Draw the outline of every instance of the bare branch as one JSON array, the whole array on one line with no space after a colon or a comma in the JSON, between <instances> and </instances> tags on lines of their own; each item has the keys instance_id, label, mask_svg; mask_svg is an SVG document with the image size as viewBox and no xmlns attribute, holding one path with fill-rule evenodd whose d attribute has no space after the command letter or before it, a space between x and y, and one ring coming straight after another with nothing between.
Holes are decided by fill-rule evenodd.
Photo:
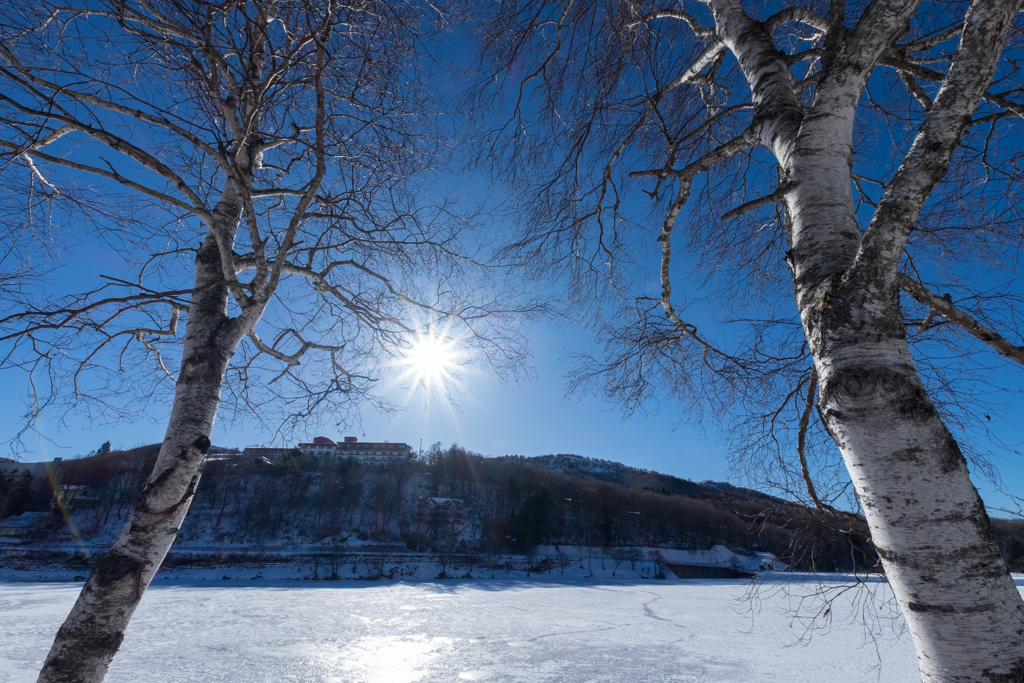
<instances>
[{"instance_id":1,"label":"bare branch","mask_svg":"<svg viewBox=\"0 0 1024 683\"><path fill-rule=\"evenodd\" d=\"M948 295L940 296L935 294L920 283L901 273L897 276L900 288L920 303L931 309L930 317L934 314L941 315L979 340L990 346L1000 354L1024 366L1024 346L1015 345L996 332L983 325L974 318L956 307ZM922 328L927 326L922 324Z\"/></svg>"},{"instance_id":2,"label":"bare branch","mask_svg":"<svg viewBox=\"0 0 1024 683\"><path fill-rule=\"evenodd\" d=\"M887 271L886 278L895 276L895 267L902 255L906 242L915 226L917 218L932 190L946 172L954 151L959 144L962 134L990 84L1002 54L1002 49L1019 4L1015 1L994 3L994 7L973 8L967 14L960 46L942 86L898 172L889 185L865 233L857 260L871 270L881 268Z\"/></svg>"},{"instance_id":3,"label":"bare branch","mask_svg":"<svg viewBox=\"0 0 1024 683\"><path fill-rule=\"evenodd\" d=\"M727 221L736 218L744 214L770 204L784 202L786 193L790 190L787 184L783 184L770 194L745 203L729 211L722 216L720 220Z\"/></svg>"},{"instance_id":4,"label":"bare branch","mask_svg":"<svg viewBox=\"0 0 1024 683\"><path fill-rule=\"evenodd\" d=\"M714 34L715 29L712 27L702 27L695 17L688 13L680 10L668 9L663 9L651 12L637 19L626 24L626 28L633 28L639 25L644 24L657 19L666 18L670 18L680 20L686 23L691 29L695 36L709 36Z\"/></svg>"},{"instance_id":5,"label":"bare branch","mask_svg":"<svg viewBox=\"0 0 1024 683\"><path fill-rule=\"evenodd\" d=\"M769 33L773 33L786 24L796 22L808 25L822 32L826 32L830 30L831 25L828 19L814 11L804 7L794 6L778 11L763 22L765 27Z\"/></svg>"}]
</instances>

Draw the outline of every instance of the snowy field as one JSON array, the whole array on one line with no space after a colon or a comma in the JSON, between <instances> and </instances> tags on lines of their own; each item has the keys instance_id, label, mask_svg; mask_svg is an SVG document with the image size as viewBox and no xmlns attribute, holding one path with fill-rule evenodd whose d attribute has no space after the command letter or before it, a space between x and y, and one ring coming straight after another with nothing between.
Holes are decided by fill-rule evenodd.
<instances>
[{"instance_id":1,"label":"snowy field","mask_svg":"<svg viewBox=\"0 0 1024 683\"><path fill-rule=\"evenodd\" d=\"M819 683L823 681L909 683L918 680L912 646L899 618L893 618L887 585L876 582L841 594L832 604L829 628L810 631L792 612L799 603L812 612L821 606L815 582L762 584L755 599L749 599L749 581L627 581L595 584L473 580L420 583L291 583L155 584L145 596L107 679L111 683L290 682L399 683L477 680L520 682L658 681L743 682L784 679L788 683ZM0 582L0 683L33 682L52 638L82 584Z\"/></svg>"}]
</instances>

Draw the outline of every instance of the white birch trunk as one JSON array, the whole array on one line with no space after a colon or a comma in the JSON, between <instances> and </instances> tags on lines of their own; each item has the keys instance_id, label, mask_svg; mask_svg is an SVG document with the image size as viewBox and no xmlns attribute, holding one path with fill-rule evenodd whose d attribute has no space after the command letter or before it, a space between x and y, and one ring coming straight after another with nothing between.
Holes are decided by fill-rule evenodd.
<instances>
[{"instance_id":1,"label":"white birch trunk","mask_svg":"<svg viewBox=\"0 0 1024 683\"><path fill-rule=\"evenodd\" d=\"M872 532L872 538L914 640L923 682L1024 681L1024 606L999 552L984 506L969 478L967 464L956 443L931 403L914 367L905 339L888 333L894 326L877 323L860 327L860 334L824 323L817 367L821 378L820 405L832 435L841 450ZM832 299L822 318L846 318L857 309ZM901 324L896 293L889 293L889 308ZM867 323L863 308L850 318Z\"/></svg>"},{"instance_id":2,"label":"white birch trunk","mask_svg":"<svg viewBox=\"0 0 1024 683\"><path fill-rule=\"evenodd\" d=\"M843 153L841 119L830 126L805 128L792 156L795 170L808 155L808 169L792 173L798 183L789 197L793 241L792 258L796 297L819 378L819 404L825 423L842 454L871 530L872 538L914 640L923 682L931 683L1024 682L1024 605L998 550L983 503L970 480L966 460L933 405L916 370L906 340L896 280L853 277L849 269L858 257L857 245L848 235L853 215L849 194L849 155ZM836 226L833 236L822 239L822 226Z\"/></svg>"},{"instance_id":3,"label":"white birch trunk","mask_svg":"<svg viewBox=\"0 0 1024 683\"><path fill-rule=\"evenodd\" d=\"M181 367L169 423L154 470L114 544L97 565L84 586L72 610L58 632L37 681L41 683L100 683L104 678L108 668L123 639L128 624L143 595L175 539L196 491L219 403L224 373L235 349L250 327L240 319L227 317L227 288L221 284L224 280L220 252L211 231L197 255L195 285L198 291L192 298L186 329Z\"/></svg>"},{"instance_id":4,"label":"white birch trunk","mask_svg":"<svg viewBox=\"0 0 1024 683\"><path fill-rule=\"evenodd\" d=\"M850 189L849 119L840 110L804 125L791 157L794 188L787 197L792 223L791 263L794 271L795 293L819 378L819 405L827 427L840 450L871 529L872 538L914 640L922 678L926 683L1004 683L1024 680L1024 605L998 550L984 506L969 477L966 461L929 398L909 353L895 276L882 278L879 267L862 267L863 247L850 231L855 227Z\"/></svg>"},{"instance_id":5,"label":"white birch trunk","mask_svg":"<svg viewBox=\"0 0 1024 683\"><path fill-rule=\"evenodd\" d=\"M808 112L794 115L795 98L768 35L732 0L710 0L719 35L736 56L750 86L760 141L779 161L790 221L788 261L793 271L795 295L819 379L819 405L827 427L841 451L872 532L872 537L914 640L923 682L933 683L1024 682L1024 604L999 553L983 503L968 476L967 462L933 405L914 366L906 340L896 274L904 245L933 186L944 174L954 150L996 68L1018 0L975 0L967 15L961 47L914 146L864 237L857 224L851 190L852 132L858 98L886 46L893 44L917 8L917 0L874 0L831 58Z\"/></svg>"}]
</instances>

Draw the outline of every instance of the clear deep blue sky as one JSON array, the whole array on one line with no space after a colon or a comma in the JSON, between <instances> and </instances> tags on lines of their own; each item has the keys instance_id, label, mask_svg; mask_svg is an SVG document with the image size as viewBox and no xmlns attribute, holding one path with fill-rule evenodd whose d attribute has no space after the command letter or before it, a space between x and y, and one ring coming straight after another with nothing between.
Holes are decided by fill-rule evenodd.
<instances>
[{"instance_id":1,"label":"clear deep blue sky","mask_svg":"<svg viewBox=\"0 0 1024 683\"><path fill-rule=\"evenodd\" d=\"M534 324L529 333L535 356L535 378L517 383L502 383L492 374L467 369L462 380L467 393L458 397L455 407L440 401L425 402L423 395L392 382L385 395L407 406L401 414L389 418L366 411L361 429L333 432L328 427L319 431L337 441L349 434L365 440L385 440L408 443L415 449L439 442L446 446L455 443L482 454L493 456L512 454L529 456L556 453L569 453L615 461L697 481L710 479L744 483L742 475L729 471L725 447L718 441L715 426L709 423L704 430L680 424L678 407L664 402L654 414L624 416L601 398L590 396L565 397L565 353L587 349L590 345L587 331L543 323ZM26 459L40 460L81 455L109 440L119 449L161 441L165 426L156 406L152 417L110 424L83 414L70 414L62 421L50 414L41 421L41 436L28 439L34 450ZM273 436L251 420L231 424L219 419L212 438L216 445L241 447L268 443ZM27 383L5 372L0 400L4 436L10 436L27 400ZM1018 495L1024 493L1024 457L1009 455L994 458L1006 487ZM994 508L1014 507L1012 501L987 480L976 476L974 480L987 504ZM999 418L993 428L1007 440L1020 440L1021 427ZM1021 414L1021 401L1015 401L1006 410L1008 421ZM1003 375L1003 380L1020 383L1015 368Z\"/></svg>"},{"instance_id":2,"label":"clear deep blue sky","mask_svg":"<svg viewBox=\"0 0 1024 683\"><path fill-rule=\"evenodd\" d=\"M366 411L360 428L346 431L318 430L320 434L339 440L350 434L366 440L388 440L425 448L438 441L446 446L455 443L485 455L574 453L594 458L606 459L695 480L727 480L743 485L743 476L729 471L725 448L719 441L715 425L709 422L704 430L680 423L679 407L666 401L648 414L624 417L616 407L590 395L566 397L567 353L592 350L592 342L587 330L539 321L528 330L534 356L534 377L517 383L503 383L487 372L467 368L464 375L465 395L459 396L455 407L438 400L426 403L422 394L393 383L384 391L386 397L407 407L401 414L390 418ZM46 415L40 423L39 435L26 439L31 449L25 459L38 461L85 454L109 439L116 449L154 443L163 439L165 407L151 406L146 417L112 424L88 414ZM56 274L69 284L83 276L94 278L97 274L124 275L118 257L98 243L85 243L63 258L65 266ZM16 431L29 395L25 377L7 372L0 374L0 432L5 440ZM212 435L215 445L240 447L270 443L274 435L252 419L230 422L219 420ZM1024 442L1024 430L1015 416L1024 414L1024 400L1011 396L997 399L1005 405L1002 415L995 415L991 428L1008 444ZM1024 457L1012 454L1013 447L993 457L1007 489L1024 496ZM975 482L990 508L1014 507L1011 500L986 480L975 476ZM1012 366L993 378L995 383L1012 389L1020 388L1024 370ZM475 176L462 190L469 196L483 196L493 193L484 180ZM713 338L722 333L702 323L702 333ZM497 226L497 232L507 231L506 226Z\"/></svg>"},{"instance_id":3,"label":"clear deep blue sky","mask_svg":"<svg viewBox=\"0 0 1024 683\"><path fill-rule=\"evenodd\" d=\"M441 400L426 401L419 389L410 395L406 387L392 380L384 395L407 406L400 415L389 417L366 411L361 426L344 432L321 428L323 435L339 440L348 434L367 440L386 440L410 443L415 450L439 442L446 446L455 443L485 455L570 453L617 461L696 480L729 478L721 447L714 443L713 432L706 434L686 425L676 429L679 413L666 404L656 415L623 417L616 409L599 398L589 396L565 398L563 355L586 347L586 332L539 322L531 328L530 336L535 356L535 378L502 384L492 373L470 368L463 372L464 395L457 396L454 407ZM82 415L71 414L61 423L54 414L42 420L41 437L28 440L34 449L27 459L43 460L84 454L109 439L115 447L129 447L161 441L165 425L157 418L111 424ZM212 440L217 445L240 447L268 443L273 436L251 420L233 424L218 420ZM4 432L9 435L27 402L27 384L7 373L0 399Z\"/></svg>"}]
</instances>

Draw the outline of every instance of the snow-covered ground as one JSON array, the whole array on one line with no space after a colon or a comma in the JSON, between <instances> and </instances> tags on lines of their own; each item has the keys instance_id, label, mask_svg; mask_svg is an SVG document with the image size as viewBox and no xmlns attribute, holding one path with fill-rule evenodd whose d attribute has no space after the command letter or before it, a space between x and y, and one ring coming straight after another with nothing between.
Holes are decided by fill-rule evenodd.
<instances>
[{"instance_id":1,"label":"snow-covered ground","mask_svg":"<svg viewBox=\"0 0 1024 683\"><path fill-rule=\"evenodd\" d=\"M528 555L503 554L490 557L478 555L453 555L443 563L440 554L410 553L400 546L383 547L363 544L359 547L344 547L333 557L329 547L321 548L320 554L278 550L260 552L260 548L241 548L252 552L225 553L223 548L174 547L175 560L165 563L156 576L156 581L259 580L293 581L332 578L340 580L428 580L448 578L465 578L513 580L533 577L557 581L577 580L640 580L663 576L674 577L670 568L674 564L736 569L754 574L769 568L785 569L770 553L737 553L721 545L705 550L636 547L538 546ZM79 553L74 561L68 561L77 546L52 544L44 548L19 545L0 557L0 581L60 581L83 580L91 570L85 556ZM106 551L106 545L89 549L92 559Z\"/></svg>"},{"instance_id":2,"label":"snow-covered ground","mask_svg":"<svg viewBox=\"0 0 1024 683\"><path fill-rule=\"evenodd\" d=\"M912 643L893 614L887 585L875 582L841 593L836 583L765 581L750 600L751 582L700 580L569 582L468 580L412 583L329 582L157 583L146 593L108 677L109 683L264 682L424 683L475 680L519 682L660 681L818 683L822 681L908 683L918 680ZM0 683L33 682L51 640L82 584L0 582ZM838 594L831 607L829 628L813 630L793 613L802 601L805 615L823 607L816 594L824 587Z\"/></svg>"}]
</instances>

